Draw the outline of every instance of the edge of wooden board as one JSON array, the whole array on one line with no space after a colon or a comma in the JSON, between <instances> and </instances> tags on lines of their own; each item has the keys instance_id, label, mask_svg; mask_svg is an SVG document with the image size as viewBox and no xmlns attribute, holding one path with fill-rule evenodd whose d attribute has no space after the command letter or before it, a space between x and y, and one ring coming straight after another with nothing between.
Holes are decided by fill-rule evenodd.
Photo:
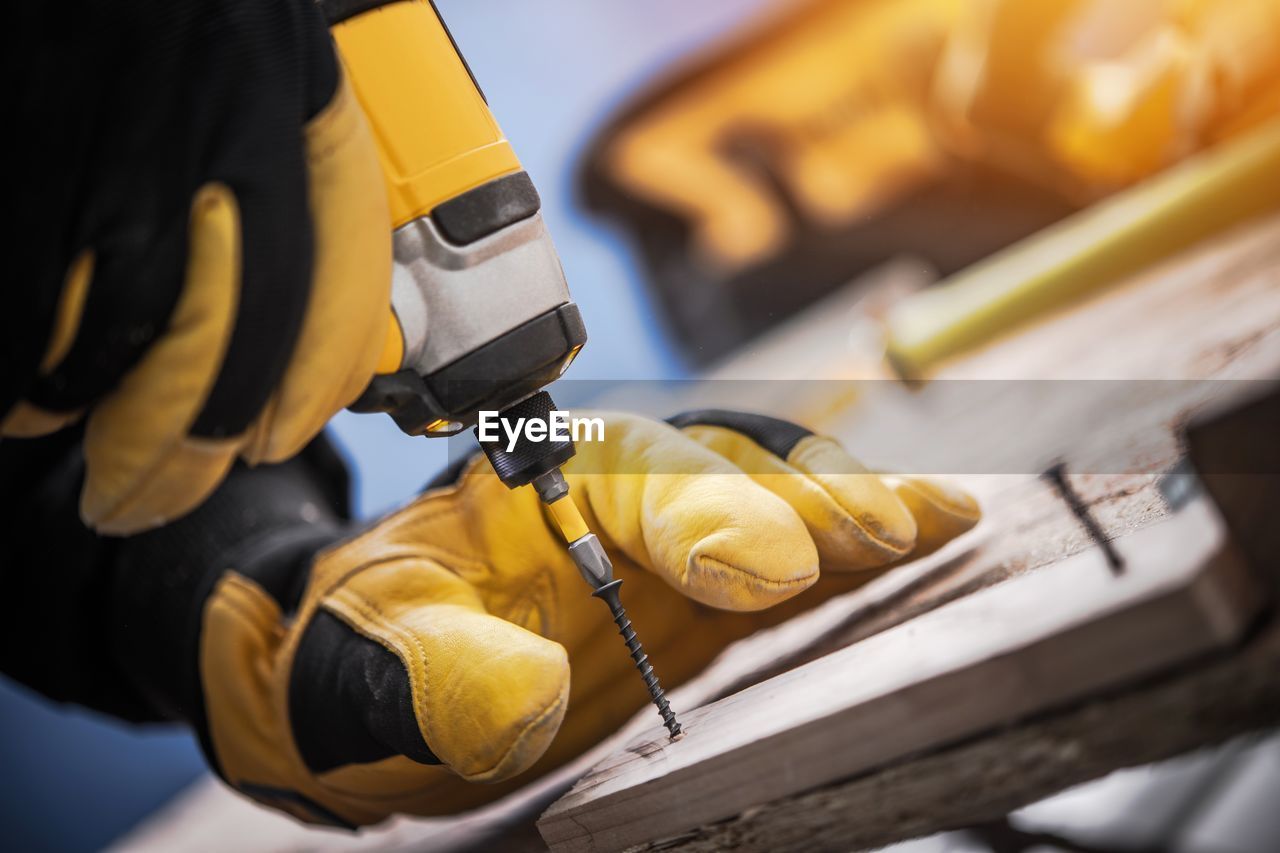
<instances>
[{"instance_id":1,"label":"edge of wooden board","mask_svg":"<svg viewBox=\"0 0 1280 853\"><path fill-rule=\"evenodd\" d=\"M736 815L752 806L853 776L910 754L938 747L1180 662L1238 640L1254 611L1257 588L1228 548L1222 522L1203 498L1170 517L1115 542L1127 565L1124 574L1114 577L1096 548L948 604L902 625L681 716L688 736L672 744L657 729L642 734L596 766L541 817L538 829L554 853L619 850Z\"/></svg>"}]
</instances>

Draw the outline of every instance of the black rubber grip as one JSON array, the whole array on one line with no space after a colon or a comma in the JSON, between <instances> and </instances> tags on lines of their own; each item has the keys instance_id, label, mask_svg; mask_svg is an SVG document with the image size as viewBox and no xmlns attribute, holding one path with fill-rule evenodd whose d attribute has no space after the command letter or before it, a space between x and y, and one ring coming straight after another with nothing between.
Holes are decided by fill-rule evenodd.
<instances>
[{"instance_id":1,"label":"black rubber grip","mask_svg":"<svg viewBox=\"0 0 1280 853\"><path fill-rule=\"evenodd\" d=\"M540 209L540 198L528 174L522 171L501 177L470 190L435 207L430 215L446 239L457 245L466 245L490 235L509 225L532 216Z\"/></svg>"},{"instance_id":2,"label":"black rubber grip","mask_svg":"<svg viewBox=\"0 0 1280 853\"><path fill-rule=\"evenodd\" d=\"M501 410L524 397L541 389L559 377L572 354L586 342L586 333L577 305L566 303L511 330L485 345L427 376L421 377L411 369L376 377L362 396L349 407L356 412L388 412L404 432L411 435L423 434L428 424L438 419L454 421L465 427L475 424L477 410Z\"/></svg>"}]
</instances>

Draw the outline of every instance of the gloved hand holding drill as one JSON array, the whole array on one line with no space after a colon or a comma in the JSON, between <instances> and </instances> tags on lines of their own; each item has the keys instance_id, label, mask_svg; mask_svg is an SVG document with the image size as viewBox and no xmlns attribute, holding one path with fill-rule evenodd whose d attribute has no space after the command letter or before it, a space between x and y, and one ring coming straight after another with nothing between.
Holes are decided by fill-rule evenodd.
<instances>
[{"instance_id":1,"label":"gloved hand holding drill","mask_svg":"<svg viewBox=\"0 0 1280 853\"><path fill-rule=\"evenodd\" d=\"M391 226L407 215L422 240L454 228L447 248L487 264L495 226L513 246L534 246L536 195L473 197L447 219L415 208L416 190L388 200L373 140L311 0L239 0L228 3L83 3L71 14L30 3L20 9L35 51L20 99L64 179L23 194L23 209L44 229L17 248L28 287L9 294L0 400L0 537L8 547L0 572L0 670L48 695L136 720L183 719L194 727L215 770L240 791L310 821L358 826L397 812L443 815L488 801L569 760L615 729L647 701L605 609L591 604L545 508L531 489L509 489L481 456L398 512L357 533L344 522L344 471L317 432L331 414L402 363L383 364L391 277ZM628 604L669 687L689 679L729 643L938 547L975 524L979 512L970 497L936 484L873 475L833 442L785 421L712 410L661 422L610 414L604 441L583 445L564 471L580 507L628 584ZM434 340L465 341L438 324L416 343L400 315L406 369L429 363ZM567 361L559 347L516 379L540 382ZM483 146L474 169L518 169L497 146ZM404 426L422 400L387 391Z\"/></svg>"},{"instance_id":2,"label":"gloved hand holding drill","mask_svg":"<svg viewBox=\"0 0 1280 853\"><path fill-rule=\"evenodd\" d=\"M179 517L209 495L237 458L274 463L293 456L368 385L386 340L391 271L389 212L374 144L313 0L177 2L28 4L19 10L20 104L26 133L19 209L32 234L13 243L18 268L0 311L4 357L0 380L0 429L5 437L45 435L85 416L86 480L81 501L85 522L106 533L131 533Z\"/></svg>"}]
</instances>

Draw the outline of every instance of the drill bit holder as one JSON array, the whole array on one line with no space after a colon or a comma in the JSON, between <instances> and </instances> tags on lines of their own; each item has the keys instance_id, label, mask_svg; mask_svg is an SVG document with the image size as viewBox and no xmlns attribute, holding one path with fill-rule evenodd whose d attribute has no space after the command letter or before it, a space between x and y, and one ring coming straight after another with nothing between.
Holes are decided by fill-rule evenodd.
<instances>
[{"instance_id":1,"label":"drill bit holder","mask_svg":"<svg viewBox=\"0 0 1280 853\"><path fill-rule=\"evenodd\" d=\"M556 405L547 391L539 391L501 412L498 416L499 423L504 426L497 441L484 441L480 439L479 428L475 430L477 439L501 481L511 489L529 483L541 476L557 469L575 455L576 449L571 439L560 441L530 441L524 433L520 433L514 446L508 451L505 442L505 425L515 426L520 420L540 420L548 424L551 415Z\"/></svg>"}]
</instances>

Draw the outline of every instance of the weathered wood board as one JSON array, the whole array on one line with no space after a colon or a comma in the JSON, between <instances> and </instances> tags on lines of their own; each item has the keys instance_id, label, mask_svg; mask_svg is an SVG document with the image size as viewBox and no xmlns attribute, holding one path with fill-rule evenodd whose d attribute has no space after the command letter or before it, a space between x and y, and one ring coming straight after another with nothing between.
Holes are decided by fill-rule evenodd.
<instances>
[{"instance_id":1,"label":"weathered wood board","mask_svg":"<svg viewBox=\"0 0 1280 853\"><path fill-rule=\"evenodd\" d=\"M633 847L628 853L655 851L765 853L793 850L817 853L873 849L905 839L997 821L1016 810L1071 787L1103 777L1114 770L1156 762L1280 726L1280 624L1272 618L1240 648L1199 659L1164 676L1152 678L1016 725L977 736L854 778L758 806L731 819L702 826L680 836Z\"/></svg>"},{"instance_id":2,"label":"weathered wood board","mask_svg":"<svg viewBox=\"0 0 1280 853\"><path fill-rule=\"evenodd\" d=\"M953 742L1229 644L1240 637L1259 599L1247 573L1225 552L1222 525L1207 502L1199 502L1170 518L1116 541L1127 564L1123 575L1113 577L1097 548L968 596L681 717L687 736L676 743L651 730L597 767L543 815L538 827L553 851L615 851L737 815L751 807L860 773L907 755Z\"/></svg>"}]
</instances>

